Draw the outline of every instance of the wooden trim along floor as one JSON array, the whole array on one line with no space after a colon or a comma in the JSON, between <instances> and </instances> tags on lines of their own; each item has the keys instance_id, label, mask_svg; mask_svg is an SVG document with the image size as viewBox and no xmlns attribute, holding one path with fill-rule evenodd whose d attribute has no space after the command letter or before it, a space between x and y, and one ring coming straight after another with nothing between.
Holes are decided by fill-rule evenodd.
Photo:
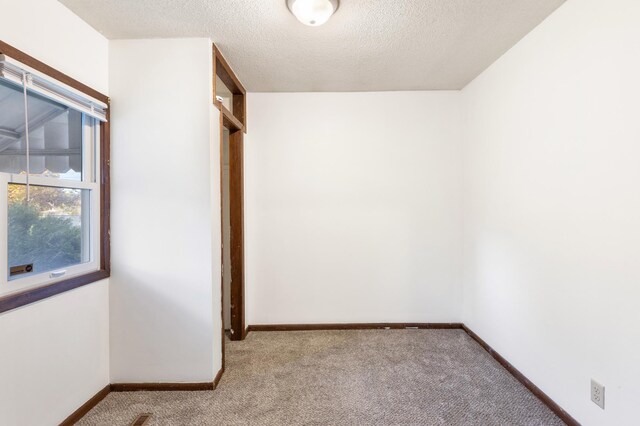
<instances>
[{"instance_id":1,"label":"wooden trim along floor","mask_svg":"<svg viewBox=\"0 0 640 426\"><path fill-rule=\"evenodd\" d=\"M102 389L95 395L75 411L60 424L60 426L70 426L76 423L94 407L101 401L110 393L111 389L111 385L107 385Z\"/></svg>"},{"instance_id":2,"label":"wooden trim along floor","mask_svg":"<svg viewBox=\"0 0 640 426\"><path fill-rule=\"evenodd\" d=\"M346 324L337 323L333 324L280 324L258 325L250 325L246 332L257 331L307 331L330 330L359 330L382 329L459 329L463 328L463 324L459 323L348 323Z\"/></svg>"},{"instance_id":3,"label":"wooden trim along floor","mask_svg":"<svg viewBox=\"0 0 640 426\"><path fill-rule=\"evenodd\" d=\"M225 369L221 368L216 375L212 382L192 383L130 383L110 384L106 386L63 421L59 426L70 426L75 424L111 392L151 391L192 391L215 390L219 384Z\"/></svg>"},{"instance_id":4,"label":"wooden trim along floor","mask_svg":"<svg viewBox=\"0 0 640 426\"><path fill-rule=\"evenodd\" d=\"M568 413L525 376L474 332L465 325L462 325L463 330L481 346L499 363L520 382L533 394L539 399L563 421L570 426L580 426L580 423L576 420Z\"/></svg>"},{"instance_id":5,"label":"wooden trim along floor","mask_svg":"<svg viewBox=\"0 0 640 426\"><path fill-rule=\"evenodd\" d=\"M150 391L197 391L214 390L214 382L197 382L195 383L119 383L111 384L111 392Z\"/></svg>"},{"instance_id":6,"label":"wooden trim along floor","mask_svg":"<svg viewBox=\"0 0 640 426\"><path fill-rule=\"evenodd\" d=\"M217 387L220 381L225 370L223 365L218 372L214 378L213 383L213 389L215 390Z\"/></svg>"},{"instance_id":7,"label":"wooden trim along floor","mask_svg":"<svg viewBox=\"0 0 640 426\"><path fill-rule=\"evenodd\" d=\"M256 331L307 331L330 330L356 330L381 329L462 329L484 349L511 374L539 399L563 421L570 426L580 426L580 423L554 401L474 332L462 323L352 323L350 324L287 324L251 325L247 328L247 332ZM73 425L79 420L111 392L142 391L180 391L213 390L217 387L225 368L221 368L212 382L196 383L125 383L108 385L89 400L62 422L61 426Z\"/></svg>"}]
</instances>

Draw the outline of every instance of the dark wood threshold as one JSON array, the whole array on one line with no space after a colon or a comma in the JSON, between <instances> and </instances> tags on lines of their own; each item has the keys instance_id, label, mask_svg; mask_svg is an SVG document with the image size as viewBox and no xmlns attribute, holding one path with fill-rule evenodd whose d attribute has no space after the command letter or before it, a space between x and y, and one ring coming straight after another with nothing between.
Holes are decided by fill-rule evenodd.
<instances>
[{"instance_id":1,"label":"dark wood threshold","mask_svg":"<svg viewBox=\"0 0 640 426\"><path fill-rule=\"evenodd\" d=\"M104 279L109 278L110 274L107 270L99 270L94 272L38 287L25 290L19 293L15 293L0 297L0 313L1 313L51 297Z\"/></svg>"},{"instance_id":2,"label":"dark wood threshold","mask_svg":"<svg viewBox=\"0 0 640 426\"><path fill-rule=\"evenodd\" d=\"M64 421L60 423L60 426L70 426L76 423L94 407L101 401L110 393L111 387L110 385L107 385L96 394L68 417Z\"/></svg>"},{"instance_id":3,"label":"dark wood threshold","mask_svg":"<svg viewBox=\"0 0 640 426\"><path fill-rule=\"evenodd\" d=\"M580 423L576 420L532 382L482 339L465 325L461 326L466 333L485 349L489 354L520 382L533 394L538 398L564 422L570 426L580 426Z\"/></svg>"},{"instance_id":4,"label":"dark wood threshold","mask_svg":"<svg viewBox=\"0 0 640 426\"><path fill-rule=\"evenodd\" d=\"M464 324L458 323L335 323L333 324L279 324L257 325L251 325L247 328L247 332L256 331L307 331L330 330L360 330L383 329L439 329L462 329Z\"/></svg>"}]
</instances>

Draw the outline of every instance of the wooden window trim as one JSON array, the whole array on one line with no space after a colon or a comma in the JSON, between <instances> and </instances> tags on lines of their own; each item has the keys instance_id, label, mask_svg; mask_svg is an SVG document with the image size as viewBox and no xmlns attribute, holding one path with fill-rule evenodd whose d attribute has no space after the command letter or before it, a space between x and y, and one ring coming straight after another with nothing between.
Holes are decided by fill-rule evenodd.
<instances>
[{"instance_id":1,"label":"wooden window trim","mask_svg":"<svg viewBox=\"0 0 640 426\"><path fill-rule=\"evenodd\" d=\"M220 51L214 43L213 45L213 103L220 111L223 118L224 126L231 131L239 130L246 134L246 91L245 89ZM230 111L216 99L217 90L216 87L216 77L219 77L222 82L229 88L233 95L233 113Z\"/></svg>"},{"instance_id":2,"label":"wooden window trim","mask_svg":"<svg viewBox=\"0 0 640 426\"><path fill-rule=\"evenodd\" d=\"M100 122L100 157L101 161L100 192L100 269L92 272L63 280L0 297L0 313L14 309L108 278L110 274L110 120L109 97L93 89L0 40L0 53L8 56L85 94L107 104L107 122Z\"/></svg>"}]
</instances>

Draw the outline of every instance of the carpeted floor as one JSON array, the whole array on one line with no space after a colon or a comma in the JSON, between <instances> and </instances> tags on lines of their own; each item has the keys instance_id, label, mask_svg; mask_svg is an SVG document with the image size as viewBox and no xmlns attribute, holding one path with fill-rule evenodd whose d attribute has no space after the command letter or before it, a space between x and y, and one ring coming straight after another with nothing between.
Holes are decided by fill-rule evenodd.
<instances>
[{"instance_id":1,"label":"carpeted floor","mask_svg":"<svg viewBox=\"0 0 640 426\"><path fill-rule=\"evenodd\" d=\"M356 331L251 332L244 342L227 342L227 368L216 391L190 392L140 392L112 393L81 420L80 425L129 425L139 413L154 413L149 425L501 425L563 425L554 414L495 361L462 330L364 330Z\"/></svg>"}]
</instances>

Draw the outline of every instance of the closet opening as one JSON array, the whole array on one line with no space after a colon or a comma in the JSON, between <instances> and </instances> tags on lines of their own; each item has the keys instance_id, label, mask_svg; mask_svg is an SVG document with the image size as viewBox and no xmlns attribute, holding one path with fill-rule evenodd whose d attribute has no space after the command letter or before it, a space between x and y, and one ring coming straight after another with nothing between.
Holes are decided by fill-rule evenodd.
<instances>
[{"instance_id":1,"label":"closet opening","mask_svg":"<svg viewBox=\"0 0 640 426\"><path fill-rule=\"evenodd\" d=\"M244 339L246 334L244 292L244 192L243 153L244 133L246 133L246 91L217 47L213 45L213 103L220 112L220 157L222 254L221 259L222 329L223 367L224 369L224 342L226 338L236 341Z\"/></svg>"},{"instance_id":2,"label":"closet opening","mask_svg":"<svg viewBox=\"0 0 640 426\"><path fill-rule=\"evenodd\" d=\"M224 332L230 340L241 340L245 337L244 308L244 251L243 198L243 133L239 130L233 130L223 125L221 139L222 150L221 157L221 189L222 254L222 299Z\"/></svg>"}]
</instances>

